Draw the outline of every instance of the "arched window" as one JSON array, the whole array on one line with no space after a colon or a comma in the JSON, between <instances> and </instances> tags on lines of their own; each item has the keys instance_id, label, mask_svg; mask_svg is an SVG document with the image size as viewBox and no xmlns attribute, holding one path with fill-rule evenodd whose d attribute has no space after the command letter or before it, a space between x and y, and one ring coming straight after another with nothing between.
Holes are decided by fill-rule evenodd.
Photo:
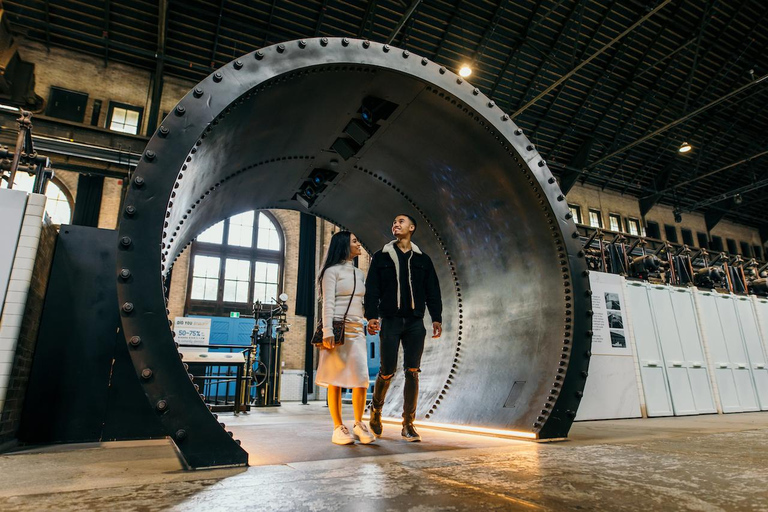
<instances>
[{"instance_id":1,"label":"arched window","mask_svg":"<svg viewBox=\"0 0 768 512\"><path fill-rule=\"evenodd\" d=\"M250 311L254 302L273 303L281 292L284 249L283 237L279 225L270 213L263 211L248 211L231 217L212 226L199 235L191 246L191 259L186 306L187 314L221 316L233 311Z\"/></svg>"},{"instance_id":2,"label":"arched window","mask_svg":"<svg viewBox=\"0 0 768 512\"><path fill-rule=\"evenodd\" d=\"M58 185L56 178L48 182L46 190L46 210L53 223L58 225L70 223L72 209L71 198L66 194L64 189ZM32 193L34 182L35 177L24 172L17 172L14 181L14 189Z\"/></svg>"}]
</instances>

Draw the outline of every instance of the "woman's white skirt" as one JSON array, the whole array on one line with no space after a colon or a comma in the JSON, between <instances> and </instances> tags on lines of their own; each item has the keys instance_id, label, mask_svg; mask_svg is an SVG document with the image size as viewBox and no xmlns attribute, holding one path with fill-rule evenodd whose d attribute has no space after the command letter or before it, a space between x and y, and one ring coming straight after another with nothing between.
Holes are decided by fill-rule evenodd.
<instances>
[{"instance_id":1,"label":"woman's white skirt","mask_svg":"<svg viewBox=\"0 0 768 512\"><path fill-rule=\"evenodd\" d=\"M347 322L345 326L345 343L330 350L321 347L319 354L319 362L316 377L316 384L323 387L334 386L346 388L367 388L369 384L369 376L367 360L367 344L362 323Z\"/></svg>"}]
</instances>

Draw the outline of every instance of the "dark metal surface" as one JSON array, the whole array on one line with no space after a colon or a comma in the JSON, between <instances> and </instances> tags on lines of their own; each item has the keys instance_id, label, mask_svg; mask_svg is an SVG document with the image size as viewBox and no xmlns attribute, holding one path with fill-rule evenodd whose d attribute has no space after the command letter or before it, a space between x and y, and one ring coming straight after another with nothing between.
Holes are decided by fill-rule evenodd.
<instances>
[{"instance_id":1,"label":"dark metal surface","mask_svg":"<svg viewBox=\"0 0 768 512\"><path fill-rule=\"evenodd\" d=\"M21 441L33 444L136 439L164 436L159 424L152 415L133 371L122 334L115 332L120 320L114 306L115 288L114 272L117 232L86 227L63 225L58 236L52 268L18 437Z\"/></svg>"},{"instance_id":2,"label":"dark metal surface","mask_svg":"<svg viewBox=\"0 0 768 512\"><path fill-rule=\"evenodd\" d=\"M203 81L178 104L148 144L124 203L134 212L121 218L117 273L127 268L131 277L117 281L122 321L127 341L141 339L130 351L137 371L153 368L153 380L142 384L151 403L162 404L160 418L169 433L185 430L178 447L192 466L234 463L242 450L229 440L192 388L174 345L163 302L162 277L183 247L202 230L224 217L249 209L269 207L303 209L292 197L313 168L326 168L338 173L308 212L350 228L372 250L390 240L389 226L394 215L407 211L420 221L415 241L432 257L443 287L445 336L437 342L428 341L417 417L447 423L506 428L536 433L543 438L565 437L575 414L586 377L591 337L589 287L583 255L565 200L543 159L509 117L471 85L432 62L399 49L358 40L316 39L284 43L243 56ZM355 155L346 160L329 150L370 94L399 105ZM518 386L516 403L508 403L513 384ZM392 402L386 411L394 415L400 404ZM231 443L224 451L222 438Z\"/></svg>"}]
</instances>

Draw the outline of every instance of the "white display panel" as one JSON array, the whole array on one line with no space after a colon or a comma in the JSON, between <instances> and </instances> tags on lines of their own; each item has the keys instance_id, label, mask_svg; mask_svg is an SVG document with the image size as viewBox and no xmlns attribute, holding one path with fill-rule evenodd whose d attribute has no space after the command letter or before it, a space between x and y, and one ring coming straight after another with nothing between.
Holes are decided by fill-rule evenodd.
<instances>
[{"instance_id":1,"label":"white display panel","mask_svg":"<svg viewBox=\"0 0 768 512\"><path fill-rule=\"evenodd\" d=\"M575 419L578 421L604 419L631 418L641 417L640 395L631 343L627 327L626 305L623 293L623 278L619 275L594 272L590 272L590 284L592 292L593 326L592 355L589 366L589 372L582 400Z\"/></svg>"},{"instance_id":2,"label":"white display panel","mask_svg":"<svg viewBox=\"0 0 768 512\"><path fill-rule=\"evenodd\" d=\"M15 190L0 189L0 233L0 315L2 314L14 259L22 224L28 195L24 192Z\"/></svg>"},{"instance_id":3,"label":"white display panel","mask_svg":"<svg viewBox=\"0 0 768 512\"><path fill-rule=\"evenodd\" d=\"M714 366L720 368L728 368L732 370L738 396L743 412L760 410L748 359L747 353L745 348L733 299L730 295L726 295L714 293L701 293L704 299L711 298L716 308L720 326L720 331L727 354L727 360L712 360ZM711 337L707 336L708 342Z\"/></svg>"},{"instance_id":4,"label":"white display panel","mask_svg":"<svg viewBox=\"0 0 768 512\"><path fill-rule=\"evenodd\" d=\"M762 343L752 301L747 297L733 297L734 302L749 362L751 372L753 377L759 405L762 410L768 410L768 368L766 368L766 356L764 347Z\"/></svg>"},{"instance_id":5,"label":"white display panel","mask_svg":"<svg viewBox=\"0 0 768 512\"><path fill-rule=\"evenodd\" d=\"M648 292L649 284L641 282L625 281L625 295L631 318L631 328L633 332L638 359L647 415L650 417L674 415L664 367L664 362L657 335Z\"/></svg>"},{"instance_id":6,"label":"white display panel","mask_svg":"<svg viewBox=\"0 0 768 512\"><path fill-rule=\"evenodd\" d=\"M760 331L764 349L768 352L768 299L761 297L757 297L753 296L752 299Z\"/></svg>"}]
</instances>

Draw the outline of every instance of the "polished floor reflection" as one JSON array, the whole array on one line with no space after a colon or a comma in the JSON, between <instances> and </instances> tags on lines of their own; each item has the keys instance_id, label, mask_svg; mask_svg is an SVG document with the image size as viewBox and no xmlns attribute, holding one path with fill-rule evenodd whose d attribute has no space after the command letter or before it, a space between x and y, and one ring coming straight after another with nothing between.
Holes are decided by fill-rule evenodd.
<instances>
[{"instance_id":1,"label":"polished floor reflection","mask_svg":"<svg viewBox=\"0 0 768 512\"><path fill-rule=\"evenodd\" d=\"M385 437L375 446L332 446L326 408L318 404L307 406L288 404L281 408L224 419L251 453L251 467L189 472L183 471L170 444L164 441L50 447L0 456L0 510L177 510L182 511L251 510L319 511L330 510L407 510L414 511L451 510L768 510L768 413L576 423L568 442L540 443L422 430L423 444L402 443L395 426L385 427Z\"/></svg>"}]
</instances>

